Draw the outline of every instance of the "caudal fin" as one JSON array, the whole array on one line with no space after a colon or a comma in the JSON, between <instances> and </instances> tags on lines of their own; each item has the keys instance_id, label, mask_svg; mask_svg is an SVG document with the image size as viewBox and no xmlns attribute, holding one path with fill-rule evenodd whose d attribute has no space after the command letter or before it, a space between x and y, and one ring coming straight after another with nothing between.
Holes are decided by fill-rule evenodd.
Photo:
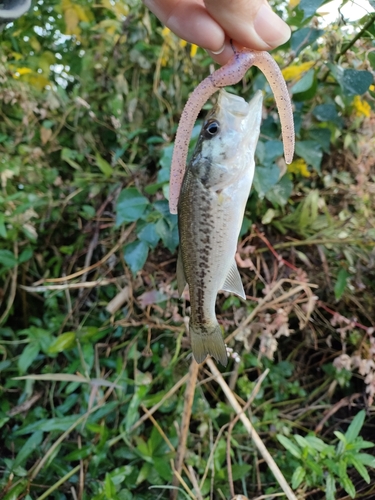
<instances>
[{"instance_id":1,"label":"caudal fin","mask_svg":"<svg viewBox=\"0 0 375 500\"><path fill-rule=\"evenodd\" d=\"M201 330L197 327L190 326L190 335L193 354L197 363L201 363L206 359L207 355L211 355L213 357L225 367L227 364L227 353L220 326L221 325L217 324L210 329Z\"/></svg>"}]
</instances>

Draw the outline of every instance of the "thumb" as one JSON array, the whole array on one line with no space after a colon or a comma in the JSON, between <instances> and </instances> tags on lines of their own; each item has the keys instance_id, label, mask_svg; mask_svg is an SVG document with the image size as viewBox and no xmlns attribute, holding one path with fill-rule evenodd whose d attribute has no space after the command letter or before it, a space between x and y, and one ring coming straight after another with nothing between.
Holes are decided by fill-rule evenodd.
<instances>
[{"instance_id":1,"label":"thumb","mask_svg":"<svg viewBox=\"0 0 375 500\"><path fill-rule=\"evenodd\" d=\"M207 10L212 17L224 30L227 36L235 41L238 45L257 50L270 50L286 42L290 37L290 28L271 8L266 0L204 0L205 5Z\"/></svg>"}]
</instances>

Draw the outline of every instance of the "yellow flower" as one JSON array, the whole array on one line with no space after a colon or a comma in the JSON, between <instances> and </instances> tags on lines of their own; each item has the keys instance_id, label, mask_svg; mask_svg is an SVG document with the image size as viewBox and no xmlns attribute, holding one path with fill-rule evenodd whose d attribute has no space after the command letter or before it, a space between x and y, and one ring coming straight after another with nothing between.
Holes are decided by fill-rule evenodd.
<instances>
[{"instance_id":1,"label":"yellow flower","mask_svg":"<svg viewBox=\"0 0 375 500\"><path fill-rule=\"evenodd\" d=\"M164 27L162 31L162 33L163 37L167 37L169 36L171 32L169 28L168 27Z\"/></svg>"},{"instance_id":2,"label":"yellow flower","mask_svg":"<svg viewBox=\"0 0 375 500\"><path fill-rule=\"evenodd\" d=\"M187 45L187 41L182 39L179 41L179 45L183 48Z\"/></svg>"},{"instance_id":3,"label":"yellow flower","mask_svg":"<svg viewBox=\"0 0 375 500\"><path fill-rule=\"evenodd\" d=\"M308 71L315 63L314 61L309 61L299 65L295 65L289 66L283 69L282 72L283 75L286 80L291 80L293 79L298 80L302 77L304 73Z\"/></svg>"},{"instance_id":4,"label":"yellow flower","mask_svg":"<svg viewBox=\"0 0 375 500\"><path fill-rule=\"evenodd\" d=\"M190 51L190 55L192 58L196 55L198 48L198 46L194 44L192 44L191 47Z\"/></svg>"},{"instance_id":5,"label":"yellow flower","mask_svg":"<svg viewBox=\"0 0 375 500\"><path fill-rule=\"evenodd\" d=\"M310 177L311 175L310 171L308 170L307 165L304 159L300 158L290 163L287 167L288 172L295 174L301 175L304 177Z\"/></svg>"},{"instance_id":6,"label":"yellow flower","mask_svg":"<svg viewBox=\"0 0 375 500\"><path fill-rule=\"evenodd\" d=\"M369 103L364 100L362 100L359 96L355 96L353 102L354 112L355 110L355 116L360 117L362 116L369 117L371 113L371 108L369 104Z\"/></svg>"},{"instance_id":7,"label":"yellow flower","mask_svg":"<svg viewBox=\"0 0 375 500\"><path fill-rule=\"evenodd\" d=\"M289 7L293 9L294 8L298 5L299 5L300 1L301 0L289 0Z\"/></svg>"}]
</instances>

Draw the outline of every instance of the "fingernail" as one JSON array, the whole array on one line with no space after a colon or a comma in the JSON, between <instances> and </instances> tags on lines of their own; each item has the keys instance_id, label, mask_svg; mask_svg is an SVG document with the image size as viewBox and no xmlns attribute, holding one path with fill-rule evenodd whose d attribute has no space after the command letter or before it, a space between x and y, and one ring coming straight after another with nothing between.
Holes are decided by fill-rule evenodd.
<instances>
[{"instance_id":1,"label":"fingernail","mask_svg":"<svg viewBox=\"0 0 375 500\"><path fill-rule=\"evenodd\" d=\"M219 51L213 51L211 50L210 52L215 55L219 55L220 54L224 51L225 47L225 43Z\"/></svg>"},{"instance_id":2,"label":"fingernail","mask_svg":"<svg viewBox=\"0 0 375 500\"><path fill-rule=\"evenodd\" d=\"M264 4L260 8L254 21L254 28L260 38L272 48L281 45L290 39L291 31L289 27L277 14L276 15L268 4Z\"/></svg>"}]
</instances>

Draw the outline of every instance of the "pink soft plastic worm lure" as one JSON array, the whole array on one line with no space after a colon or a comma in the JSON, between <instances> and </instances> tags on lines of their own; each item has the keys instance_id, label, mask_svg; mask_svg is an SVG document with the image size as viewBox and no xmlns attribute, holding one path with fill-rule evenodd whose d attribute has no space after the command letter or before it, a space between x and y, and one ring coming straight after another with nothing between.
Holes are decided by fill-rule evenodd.
<instances>
[{"instance_id":1,"label":"pink soft plastic worm lure","mask_svg":"<svg viewBox=\"0 0 375 500\"><path fill-rule=\"evenodd\" d=\"M287 87L279 67L270 54L264 51L260 52L244 48L236 51L228 63L210 75L197 86L190 96L183 110L177 131L171 166L169 207L172 214L176 214L181 186L186 166L186 161L190 137L195 122L202 107L212 94L216 92L219 88L238 83L252 65L257 66L265 75L274 94L280 117L282 132L285 159L288 164L292 162L295 142L292 106Z\"/></svg>"}]
</instances>

